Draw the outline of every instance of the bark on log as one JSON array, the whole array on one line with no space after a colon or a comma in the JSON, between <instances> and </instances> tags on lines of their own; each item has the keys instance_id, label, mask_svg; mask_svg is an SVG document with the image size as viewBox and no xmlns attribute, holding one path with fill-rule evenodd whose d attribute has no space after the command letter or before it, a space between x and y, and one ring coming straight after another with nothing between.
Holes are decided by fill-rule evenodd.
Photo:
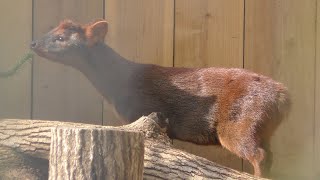
<instances>
[{"instance_id":1,"label":"bark on log","mask_svg":"<svg viewBox=\"0 0 320 180\"><path fill-rule=\"evenodd\" d=\"M131 131L113 130L102 128L73 128L57 127L52 129L52 133L50 153L49 174L49 179L53 180L76 179L105 179L105 178L117 180L118 179L135 179L139 180L143 178L144 145L143 133Z\"/></svg>"},{"instance_id":2,"label":"bark on log","mask_svg":"<svg viewBox=\"0 0 320 180\"><path fill-rule=\"evenodd\" d=\"M189 153L178 150L171 147L171 141L166 134L166 128L167 122L165 118L158 114L154 113L146 117L142 117L131 124L119 127L112 127L84 124L52 121L30 120L4 119L0 121L0 147L6 148L20 154L24 157L34 157L47 160L49 156L51 133L51 128L59 126L75 128L75 127L84 128L103 128L121 130L134 130L143 132L145 137L144 172L144 179L259 179L257 177L228 168ZM10 164L14 162L9 158L0 158L0 164ZM0 177L7 177L6 171L0 170ZM40 162L32 162L29 167ZM37 170L37 166L32 168ZM42 177L46 175L43 173ZM10 167L11 169L15 167Z\"/></svg>"}]
</instances>

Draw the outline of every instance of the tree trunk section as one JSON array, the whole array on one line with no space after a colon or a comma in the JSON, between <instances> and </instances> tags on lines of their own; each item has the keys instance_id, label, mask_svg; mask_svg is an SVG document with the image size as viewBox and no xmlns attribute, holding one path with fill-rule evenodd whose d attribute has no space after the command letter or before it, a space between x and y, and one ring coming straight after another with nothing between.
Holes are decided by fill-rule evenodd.
<instances>
[{"instance_id":1,"label":"tree trunk section","mask_svg":"<svg viewBox=\"0 0 320 180\"><path fill-rule=\"evenodd\" d=\"M16 151L13 148L7 147L0 145L0 180L11 180L16 179L33 180L37 180L48 179L48 160L34 157L23 154Z\"/></svg>"},{"instance_id":2,"label":"tree trunk section","mask_svg":"<svg viewBox=\"0 0 320 180\"><path fill-rule=\"evenodd\" d=\"M50 151L49 170L49 179L53 180L76 179L103 179L107 178L112 180L123 179L143 179L144 147L143 133L138 132L117 130L102 128L73 128L57 127L52 129L52 134Z\"/></svg>"},{"instance_id":3,"label":"tree trunk section","mask_svg":"<svg viewBox=\"0 0 320 180\"><path fill-rule=\"evenodd\" d=\"M260 179L251 175L234 170L220 165L203 158L191 154L171 147L171 141L166 134L167 125L167 121L164 117L160 116L155 112L147 117L142 117L133 123L119 127L111 127L76 123L52 121L30 120L4 119L0 121L0 147L5 147L24 157L34 157L40 159L49 159L50 144L51 136L51 129L58 126L62 126L65 128L96 128L112 130L133 131L139 131L143 133L145 138L144 145L144 167L143 178L146 179ZM13 160L0 158L0 164L12 164ZM27 165L31 166L39 162L36 160ZM0 180L5 173L0 170ZM10 169L17 168L20 166L11 166ZM19 164L17 158L13 164ZM18 180L22 176L16 176ZM34 169L39 168L36 165ZM15 174L10 175L15 177Z\"/></svg>"}]
</instances>

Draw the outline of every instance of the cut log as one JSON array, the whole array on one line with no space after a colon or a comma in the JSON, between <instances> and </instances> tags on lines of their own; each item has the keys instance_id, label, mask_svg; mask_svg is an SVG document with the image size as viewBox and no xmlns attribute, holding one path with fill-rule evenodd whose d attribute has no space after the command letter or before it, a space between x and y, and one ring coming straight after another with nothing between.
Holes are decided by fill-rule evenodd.
<instances>
[{"instance_id":1,"label":"cut log","mask_svg":"<svg viewBox=\"0 0 320 180\"><path fill-rule=\"evenodd\" d=\"M113 130L138 131L143 132L145 138L144 147L145 145L144 162L144 179L259 179L257 177L228 168L194 155L171 147L171 141L166 134L167 120L162 116L156 113L154 113L146 117L142 117L136 121L128 125L117 127L112 127L84 124L52 121L30 120L4 119L0 121L0 146L15 152L21 154L21 156L28 156L43 159L48 159L49 155L51 135L51 128L59 126L74 128L103 128ZM13 163L11 159L2 158L0 160L0 164L9 164ZM4 177L6 171L0 170L0 177ZM39 163L37 162L33 162L29 166ZM41 174L41 176L45 176L45 174ZM18 159L13 159L17 162ZM42 173L44 171L37 171ZM38 167L32 167L36 169ZM10 167L11 169L15 167ZM14 174L9 175L14 176Z\"/></svg>"},{"instance_id":2,"label":"cut log","mask_svg":"<svg viewBox=\"0 0 320 180\"><path fill-rule=\"evenodd\" d=\"M143 134L139 132L118 130L103 128L73 128L57 127L52 129L52 133L49 166L49 179L53 180L76 179L105 179L107 176L109 180L125 179L136 179L138 180L143 178L144 146Z\"/></svg>"},{"instance_id":3,"label":"cut log","mask_svg":"<svg viewBox=\"0 0 320 180\"><path fill-rule=\"evenodd\" d=\"M10 180L14 179L37 180L48 179L48 160L43 159L30 156L27 155L16 151L12 148L3 146L0 145L0 180Z\"/></svg>"}]
</instances>

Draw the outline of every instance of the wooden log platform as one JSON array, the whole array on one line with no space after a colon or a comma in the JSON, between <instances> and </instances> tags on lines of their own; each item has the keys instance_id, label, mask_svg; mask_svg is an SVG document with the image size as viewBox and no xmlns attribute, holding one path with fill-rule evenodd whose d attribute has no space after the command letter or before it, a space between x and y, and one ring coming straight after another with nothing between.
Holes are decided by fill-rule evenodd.
<instances>
[{"instance_id":1,"label":"wooden log platform","mask_svg":"<svg viewBox=\"0 0 320 180\"><path fill-rule=\"evenodd\" d=\"M52 133L52 129L62 127L68 129L75 129L79 128L84 129L96 129L100 130L104 129L114 131L142 132L144 136L144 161L143 178L146 179L238 179L260 179L249 174L237 171L220 165L211 161L171 147L171 139L166 135L167 123L167 119L159 113L153 113L148 116L144 116L132 123L124 126L116 127L54 121L33 120L5 119L0 120L0 179L18 179L22 177L25 179L48 179L50 149Z\"/></svg>"}]
</instances>

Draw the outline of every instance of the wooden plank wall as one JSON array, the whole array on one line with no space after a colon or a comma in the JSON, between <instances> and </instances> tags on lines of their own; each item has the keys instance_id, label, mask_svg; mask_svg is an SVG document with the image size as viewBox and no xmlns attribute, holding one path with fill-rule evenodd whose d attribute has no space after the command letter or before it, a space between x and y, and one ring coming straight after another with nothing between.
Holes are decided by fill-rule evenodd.
<instances>
[{"instance_id":1,"label":"wooden plank wall","mask_svg":"<svg viewBox=\"0 0 320 180\"><path fill-rule=\"evenodd\" d=\"M315 175L319 180L320 178L320 163L319 165L320 159L320 3L318 0L317 3L317 14L316 29L317 27L316 35L317 39L316 40L316 63L315 69L316 73L315 80L315 87L316 85L315 92L315 119L314 128L315 132L314 143L314 156L315 154L314 162L313 166L315 171Z\"/></svg>"},{"instance_id":2,"label":"wooden plank wall","mask_svg":"<svg viewBox=\"0 0 320 180\"><path fill-rule=\"evenodd\" d=\"M313 150L314 134L314 120L315 79L315 44L316 36L315 32L316 12L316 0L300 1L298 0L266 1L246 0L245 49L245 68L270 76L286 84L290 90L293 102L292 109L289 118L280 127L276 132L271 145L274 153L274 162L272 168L272 172L277 176L281 177L285 175L291 174L293 178L311 177L312 173Z\"/></svg>"},{"instance_id":3,"label":"wooden plank wall","mask_svg":"<svg viewBox=\"0 0 320 180\"><path fill-rule=\"evenodd\" d=\"M0 21L1 25L0 32L0 71L4 71L13 67L18 59L22 58L23 54L27 52L29 48L29 43L32 39L32 0L24 0L19 3L19 8L16 8L17 2L9 0L4 0L0 2ZM31 63L25 65L18 75L8 78L0 78L0 118L30 118L31 116L31 76Z\"/></svg>"},{"instance_id":4,"label":"wooden plank wall","mask_svg":"<svg viewBox=\"0 0 320 180\"><path fill-rule=\"evenodd\" d=\"M165 66L188 67L199 67L216 66L246 68L272 77L288 86L294 102L290 115L278 129L272 141L272 149L274 153L274 163L272 170L276 177L285 177L289 179L308 179L320 177L320 45L320 8L320 0L271 0L267 1L247 0L86 0L53 1L45 0L23 0L18 2L3 0L0 4L0 72L9 68L27 51L31 38L38 38L65 18L69 18L85 23L97 18L106 17L110 24L106 42L123 56L137 62L153 63ZM32 64L27 64L14 76L6 79L0 78L0 118L26 118L74 121L97 124L120 125L112 110L112 106L105 102L83 75L71 68L50 62L36 56ZM173 141L175 146L217 162L239 170L252 171L250 165L221 148L210 146L199 146L179 141Z\"/></svg>"},{"instance_id":5,"label":"wooden plank wall","mask_svg":"<svg viewBox=\"0 0 320 180\"><path fill-rule=\"evenodd\" d=\"M244 0L231 0L227 1L223 0L176 0L175 7L175 57L174 66L197 67L219 66L226 67L243 67L243 29L244 7Z\"/></svg>"}]
</instances>

